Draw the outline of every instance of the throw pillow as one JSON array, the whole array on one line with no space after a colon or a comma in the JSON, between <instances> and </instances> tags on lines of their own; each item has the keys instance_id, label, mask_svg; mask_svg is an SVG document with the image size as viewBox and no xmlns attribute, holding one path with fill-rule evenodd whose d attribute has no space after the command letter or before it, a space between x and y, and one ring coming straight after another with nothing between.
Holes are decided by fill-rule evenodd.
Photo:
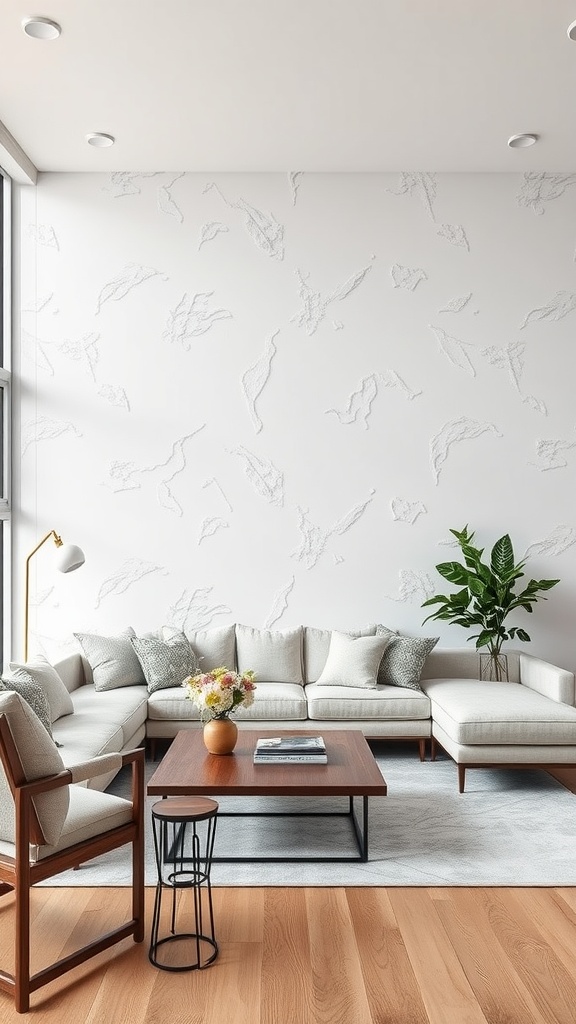
<instances>
[{"instance_id":1,"label":"throw pillow","mask_svg":"<svg viewBox=\"0 0 576 1024\"><path fill-rule=\"evenodd\" d=\"M130 627L118 636L109 637L92 634L74 633L91 668L95 690L100 692L137 684L144 684L145 680L140 662L130 642L131 638L136 636L135 631Z\"/></svg>"},{"instance_id":2,"label":"throw pillow","mask_svg":"<svg viewBox=\"0 0 576 1024\"><path fill-rule=\"evenodd\" d=\"M199 672L197 659L186 636L182 633L178 633L162 641L158 639L131 637L130 641L139 661L147 684L149 693L162 689L180 686L186 678Z\"/></svg>"},{"instance_id":3,"label":"throw pillow","mask_svg":"<svg viewBox=\"0 0 576 1024\"><path fill-rule=\"evenodd\" d=\"M392 636L382 658L378 675L378 683L404 687L416 690L421 690L419 682L426 658L439 641L439 637L431 638L413 638L401 636Z\"/></svg>"},{"instance_id":4,"label":"throw pillow","mask_svg":"<svg viewBox=\"0 0 576 1024\"><path fill-rule=\"evenodd\" d=\"M317 681L321 674L327 661L332 631L328 629L322 629L306 626L304 633L304 645L305 679L306 683ZM354 630L337 630L337 632L344 633L352 637L369 636L376 636L376 624L370 624L360 629Z\"/></svg>"},{"instance_id":5,"label":"throw pillow","mask_svg":"<svg viewBox=\"0 0 576 1024\"><path fill-rule=\"evenodd\" d=\"M331 685L376 688L378 669L384 653L390 640L389 636L352 637L345 633L332 632L328 656L325 667L317 681L317 685Z\"/></svg>"},{"instance_id":6,"label":"throw pillow","mask_svg":"<svg viewBox=\"0 0 576 1024\"><path fill-rule=\"evenodd\" d=\"M283 630L272 630L258 629L238 624L236 624L236 644L238 672L253 670L259 680L266 681L303 684L302 659L302 627Z\"/></svg>"},{"instance_id":7,"label":"throw pillow","mask_svg":"<svg viewBox=\"0 0 576 1024\"><path fill-rule=\"evenodd\" d=\"M62 772L65 766L57 749L35 714L21 696L15 692L2 692L0 696L0 714L6 715L21 761L26 781L30 782ZM69 786L64 786L50 792L39 794L33 799L40 825L47 844L55 845L60 837L69 806ZM0 839L14 844L14 805L3 768L0 763Z\"/></svg>"},{"instance_id":8,"label":"throw pillow","mask_svg":"<svg viewBox=\"0 0 576 1024\"><path fill-rule=\"evenodd\" d=\"M19 693L39 719L51 738L53 737L49 703L41 685L25 672L20 672L17 677L0 677L0 692L14 692Z\"/></svg>"},{"instance_id":9,"label":"throw pillow","mask_svg":"<svg viewBox=\"0 0 576 1024\"><path fill-rule=\"evenodd\" d=\"M42 688L47 698L50 709L50 716L52 724L63 716L74 713L74 706L70 695L63 681L54 667L41 655L37 655L33 660L24 664L11 662L9 666L13 678L21 678L20 673L24 672L26 676L31 676Z\"/></svg>"}]
</instances>

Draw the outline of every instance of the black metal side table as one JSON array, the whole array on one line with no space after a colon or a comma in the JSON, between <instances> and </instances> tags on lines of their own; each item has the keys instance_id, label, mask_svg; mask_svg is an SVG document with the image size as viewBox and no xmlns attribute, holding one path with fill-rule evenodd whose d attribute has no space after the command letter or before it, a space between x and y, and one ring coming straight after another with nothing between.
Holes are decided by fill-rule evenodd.
<instances>
[{"instance_id":1,"label":"black metal side table","mask_svg":"<svg viewBox=\"0 0 576 1024\"><path fill-rule=\"evenodd\" d=\"M153 837L158 875L153 914L149 952L149 961L160 969L175 972L205 968L215 960L219 952L215 937L210 875L218 809L218 803L212 799L200 797L173 797L158 801L152 808ZM195 960L183 965L174 966L158 960L159 949L164 945L184 941L191 943L196 955ZM192 889L194 930L177 931L177 918L185 916L180 905L177 912L177 893ZM160 937L162 921L162 897L165 890L171 890L172 896L168 934Z\"/></svg>"}]
</instances>

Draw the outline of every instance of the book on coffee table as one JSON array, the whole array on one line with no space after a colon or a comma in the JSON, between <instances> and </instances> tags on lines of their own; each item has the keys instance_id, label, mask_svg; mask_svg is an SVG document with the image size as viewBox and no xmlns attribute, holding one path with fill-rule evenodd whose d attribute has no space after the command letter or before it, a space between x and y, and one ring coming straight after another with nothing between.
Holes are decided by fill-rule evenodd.
<instances>
[{"instance_id":1,"label":"book on coffee table","mask_svg":"<svg viewBox=\"0 0 576 1024\"><path fill-rule=\"evenodd\" d=\"M327 755L323 737L319 736L294 736L292 737L276 737L257 740L256 748L254 754L254 764L327 763Z\"/></svg>"},{"instance_id":2,"label":"book on coffee table","mask_svg":"<svg viewBox=\"0 0 576 1024\"><path fill-rule=\"evenodd\" d=\"M284 737L258 738L256 745L256 753L274 756L297 754L305 754L316 756L326 753L326 747L322 736L288 736Z\"/></svg>"},{"instance_id":3,"label":"book on coffee table","mask_svg":"<svg viewBox=\"0 0 576 1024\"><path fill-rule=\"evenodd\" d=\"M309 754L291 754L271 755L264 753L254 752L253 764L300 764L304 763L313 764L327 764L327 753Z\"/></svg>"}]
</instances>

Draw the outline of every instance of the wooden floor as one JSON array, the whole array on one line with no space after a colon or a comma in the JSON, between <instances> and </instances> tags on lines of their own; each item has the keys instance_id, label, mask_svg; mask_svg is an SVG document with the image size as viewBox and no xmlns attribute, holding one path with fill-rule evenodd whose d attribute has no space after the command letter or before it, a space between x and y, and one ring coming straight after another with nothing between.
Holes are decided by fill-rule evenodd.
<instances>
[{"instance_id":1,"label":"wooden floor","mask_svg":"<svg viewBox=\"0 0 576 1024\"><path fill-rule=\"evenodd\" d=\"M423 888L359 889L262 888L214 889L216 929L221 951L215 963L204 971L173 974L153 968L147 960L147 944L135 945L128 940L33 995L30 1014L16 1015L7 996L0 992L0 1022L33 1020L40 1024L319 1024L573 1024L576 1020L576 889ZM41 888L33 892L35 967L44 966L48 950L68 951L117 921L127 906L128 889ZM0 901L0 952L2 967L10 962L11 895ZM149 923L153 890L147 890Z\"/></svg>"},{"instance_id":2,"label":"wooden floor","mask_svg":"<svg viewBox=\"0 0 576 1024\"><path fill-rule=\"evenodd\" d=\"M576 1024L576 888L357 888L219 888L213 889L219 957L206 971L175 974L155 969L147 959L147 942L135 946L129 939L34 994L30 1014L16 1014L8 997L0 992L0 1024L30 1019L38 1024L338 1024ZM32 892L34 970L40 969L52 958L69 952L116 924L128 914L128 889L40 888ZM12 969L13 896L0 898L0 968ZM576 793L576 770L563 769L553 774ZM150 927L153 889L147 889L147 935Z\"/></svg>"}]
</instances>

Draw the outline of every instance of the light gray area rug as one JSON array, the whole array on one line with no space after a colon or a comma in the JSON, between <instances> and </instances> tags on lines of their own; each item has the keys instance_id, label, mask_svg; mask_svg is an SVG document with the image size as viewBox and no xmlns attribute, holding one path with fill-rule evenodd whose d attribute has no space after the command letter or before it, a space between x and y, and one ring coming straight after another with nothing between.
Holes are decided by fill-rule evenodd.
<instances>
[{"instance_id":1,"label":"light gray area rug","mask_svg":"<svg viewBox=\"0 0 576 1024\"><path fill-rule=\"evenodd\" d=\"M379 744L374 747L376 759L388 786L388 797L370 799L370 860L366 863L279 863L213 864L212 884L223 886L576 886L576 797L542 771L497 769L468 770L465 794L459 795L455 764L445 756L435 762L419 762L415 744ZM355 854L349 821L339 818L219 818L214 853L220 855L276 855L285 851L315 856ZM129 851L127 847L49 880L46 884L68 886L124 886L130 884ZM226 798L219 799L220 810L277 810L279 801L248 797L242 800ZM157 798L147 798L146 884L155 885L156 878L149 810ZM281 806L287 810L313 809L321 806L319 801L283 797ZM123 796L128 795L128 776L120 772L109 790ZM347 810L347 800L321 802L322 809ZM156 766L147 764L148 778Z\"/></svg>"}]
</instances>

